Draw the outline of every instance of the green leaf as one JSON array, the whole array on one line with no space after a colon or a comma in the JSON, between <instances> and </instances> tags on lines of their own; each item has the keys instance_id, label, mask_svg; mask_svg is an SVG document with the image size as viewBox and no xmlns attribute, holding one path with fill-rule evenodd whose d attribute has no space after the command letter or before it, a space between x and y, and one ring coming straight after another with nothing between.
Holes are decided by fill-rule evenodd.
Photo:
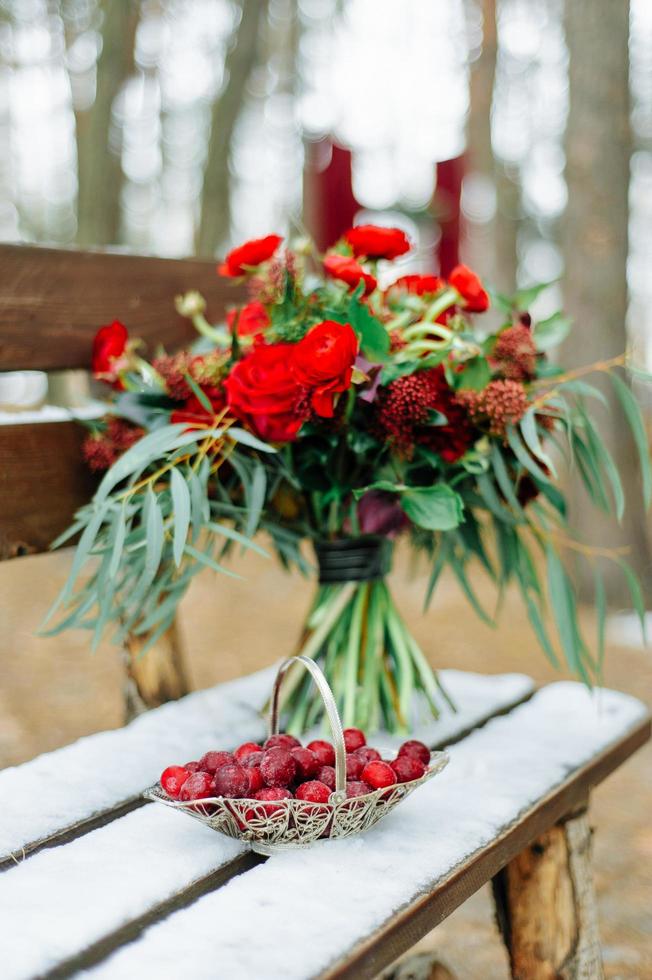
<instances>
[{"instance_id":1,"label":"green leaf","mask_svg":"<svg viewBox=\"0 0 652 980\"><path fill-rule=\"evenodd\" d=\"M521 432L526 444L533 456L546 466L549 471L556 477L557 476L554 465L551 459L545 452L541 444L537 426L535 413L533 409L529 409L525 414L519 423Z\"/></svg>"},{"instance_id":2,"label":"green leaf","mask_svg":"<svg viewBox=\"0 0 652 980\"><path fill-rule=\"evenodd\" d=\"M492 443L491 454L491 461L496 481L501 491L507 502L512 508L517 516L522 520L526 520L525 514L517 498L516 493L500 448L497 443Z\"/></svg>"},{"instance_id":3,"label":"green leaf","mask_svg":"<svg viewBox=\"0 0 652 980\"><path fill-rule=\"evenodd\" d=\"M190 522L191 502L190 492L186 481L176 467L171 470L171 493L173 509L174 526L173 541L173 556L177 568L181 563L184 547L187 538Z\"/></svg>"},{"instance_id":4,"label":"green leaf","mask_svg":"<svg viewBox=\"0 0 652 980\"><path fill-rule=\"evenodd\" d=\"M207 553L203 552L188 544L186 544L184 551L191 557L202 564L221 574L225 574L229 577L241 580L242 576L238 575L217 562Z\"/></svg>"},{"instance_id":5,"label":"green leaf","mask_svg":"<svg viewBox=\"0 0 652 980\"><path fill-rule=\"evenodd\" d=\"M623 559L619 557L618 562L625 576L634 607L639 619L644 643L647 644L646 625L646 614L645 603L641 587L638 578L629 564Z\"/></svg>"},{"instance_id":6,"label":"green leaf","mask_svg":"<svg viewBox=\"0 0 652 980\"><path fill-rule=\"evenodd\" d=\"M192 540L195 541L201 528L210 518L210 507L205 490L196 472L191 469L188 473L188 483L190 494L191 511L192 533Z\"/></svg>"},{"instance_id":7,"label":"green leaf","mask_svg":"<svg viewBox=\"0 0 652 980\"><path fill-rule=\"evenodd\" d=\"M523 311L527 311L532 304L538 297L541 293L557 282L557 280L552 280L544 283L540 283L518 290L513 297L513 306L517 309Z\"/></svg>"},{"instance_id":8,"label":"green leaf","mask_svg":"<svg viewBox=\"0 0 652 980\"><path fill-rule=\"evenodd\" d=\"M535 324L533 331L533 337L537 350L541 352L545 352L561 343L567 336L571 328L572 324L570 320L564 317L561 313L557 312L545 320L540 321Z\"/></svg>"},{"instance_id":9,"label":"green leaf","mask_svg":"<svg viewBox=\"0 0 652 980\"><path fill-rule=\"evenodd\" d=\"M145 436L126 451L113 465L106 473L99 486L94 499L100 501L106 498L116 485L136 471L173 448L176 440L184 431L185 425L180 423L166 426Z\"/></svg>"},{"instance_id":10,"label":"green leaf","mask_svg":"<svg viewBox=\"0 0 652 980\"><path fill-rule=\"evenodd\" d=\"M515 525L519 522L516 517L502 504L497 494L494 486L487 474L478 475L477 482L478 490L488 510L498 519L510 525Z\"/></svg>"},{"instance_id":11,"label":"green leaf","mask_svg":"<svg viewBox=\"0 0 652 980\"><path fill-rule=\"evenodd\" d=\"M456 554L454 549L451 549L448 559L452 569L466 596L469 602L481 620L490 626L495 627L493 619L488 615L480 603L467 578L463 563Z\"/></svg>"},{"instance_id":12,"label":"green leaf","mask_svg":"<svg viewBox=\"0 0 652 980\"><path fill-rule=\"evenodd\" d=\"M615 463L610 453L600 437L587 414L583 411L582 415L586 430L589 446L609 481L611 485L617 518L621 521L624 513L625 505L625 496L619 473Z\"/></svg>"},{"instance_id":13,"label":"green leaf","mask_svg":"<svg viewBox=\"0 0 652 980\"><path fill-rule=\"evenodd\" d=\"M491 372L486 358L482 356L476 356L465 362L462 371L456 377L457 385L457 389L475 390L479 391L485 388L491 379Z\"/></svg>"},{"instance_id":14,"label":"green leaf","mask_svg":"<svg viewBox=\"0 0 652 980\"><path fill-rule=\"evenodd\" d=\"M218 524L214 522L209 522L206 526L212 533L217 534L242 545L246 549L252 550L264 557L269 557L269 553L263 548L252 540L229 526Z\"/></svg>"},{"instance_id":15,"label":"green leaf","mask_svg":"<svg viewBox=\"0 0 652 980\"><path fill-rule=\"evenodd\" d=\"M550 478L541 468L536 462L521 440L516 429L512 426L508 426L506 432L508 443L517 458L526 470L543 482L551 483Z\"/></svg>"},{"instance_id":16,"label":"green leaf","mask_svg":"<svg viewBox=\"0 0 652 980\"><path fill-rule=\"evenodd\" d=\"M593 562L593 570L595 582L595 600L597 627L597 646L598 650L597 671L598 680L602 680L605 646L605 631L607 608L606 599L606 595L602 571L598 562Z\"/></svg>"},{"instance_id":17,"label":"green leaf","mask_svg":"<svg viewBox=\"0 0 652 980\"><path fill-rule=\"evenodd\" d=\"M144 577L152 581L160 565L164 540L164 523L158 499L150 486L148 489L143 518L146 531L146 543Z\"/></svg>"},{"instance_id":18,"label":"green leaf","mask_svg":"<svg viewBox=\"0 0 652 980\"><path fill-rule=\"evenodd\" d=\"M644 423L638 403L627 383L614 372L609 372L609 375L622 408L628 422L638 450L643 484L643 497L646 508L650 506L652 498L652 471L647 436Z\"/></svg>"},{"instance_id":19,"label":"green leaf","mask_svg":"<svg viewBox=\"0 0 652 980\"><path fill-rule=\"evenodd\" d=\"M116 513L113 524L113 542L110 562L108 566L107 575L109 579L113 579L119 569L126 533L126 506L124 503Z\"/></svg>"},{"instance_id":20,"label":"green leaf","mask_svg":"<svg viewBox=\"0 0 652 980\"><path fill-rule=\"evenodd\" d=\"M238 427L230 427L227 431L227 436L234 441L241 444L260 451L270 453L277 453L276 449L268 444L256 438L255 436L243 429Z\"/></svg>"},{"instance_id":21,"label":"green leaf","mask_svg":"<svg viewBox=\"0 0 652 980\"><path fill-rule=\"evenodd\" d=\"M193 393L207 413L212 416L215 414L215 410L208 397L189 372L185 372L184 377L188 385Z\"/></svg>"},{"instance_id":22,"label":"green leaf","mask_svg":"<svg viewBox=\"0 0 652 980\"><path fill-rule=\"evenodd\" d=\"M590 680L581 658L582 650L577 625L577 613L575 597L569 577L553 547L548 546L546 550L548 589L560 641L567 662L570 668L590 686Z\"/></svg>"},{"instance_id":23,"label":"green leaf","mask_svg":"<svg viewBox=\"0 0 652 980\"><path fill-rule=\"evenodd\" d=\"M418 526L432 530L448 531L458 526L462 520L464 504L462 498L449 486L445 484L437 484L433 487L408 489L401 494L400 504L407 516Z\"/></svg>"},{"instance_id":24,"label":"green leaf","mask_svg":"<svg viewBox=\"0 0 652 980\"><path fill-rule=\"evenodd\" d=\"M349 321L354 331L361 337L361 352L371 361L378 362L386 359L390 346L389 334L385 328L369 311L366 305L362 304L356 299L352 297L348 310Z\"/></svg>"},{"instance_id":25,"label":"green leaf","mask_svg":"<svg viewBox=\"0 0 652 980\"><path fill-rule=\"evenodd\" d=\"M267 485L267 481L265 469L259 462L255 464L247 500L248 506L248 513L245 528L245 533L248 538L251 538L255 532L260 520L264 506Z\"/></svg>"}]
</instances>

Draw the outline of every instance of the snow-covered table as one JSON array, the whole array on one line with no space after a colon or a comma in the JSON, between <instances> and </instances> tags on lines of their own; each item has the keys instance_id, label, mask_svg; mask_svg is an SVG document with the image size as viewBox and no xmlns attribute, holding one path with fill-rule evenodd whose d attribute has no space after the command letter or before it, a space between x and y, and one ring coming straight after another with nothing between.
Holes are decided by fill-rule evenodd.
<instances>
[{"instance_id":1,"label":"snow-covered table","mask_svg":"<svg viewBox=\"0 0 652 980\"><path fill-rule=\"evenodd\" d=\"M270 687L272 672L264 671L154 710L121 730L99 734L0 774L0 956L2 980L83 975L95 980L176 979L185 974L196 980L306 980L313 977L373 977L492 877L516 976L534 976L533 961L549 963L552 974L570 960L592 980L601 976L588 858L588 826L582 813L590 790L650 737L650 718L644 704L611 690L588 693L581 685L559 682L534 693L532 682L521 675L485 676L446 671L442 679L460 707L416 734L434 747L449 746L450 766L365 835L263 859L246 851L241 845L171 811L143 801L139 794L168 763L200 755L205 749L262 737L265 730L258 711ZM555 928L554 916L563 916L562 928Z\"/></svg>"}]
</instances>

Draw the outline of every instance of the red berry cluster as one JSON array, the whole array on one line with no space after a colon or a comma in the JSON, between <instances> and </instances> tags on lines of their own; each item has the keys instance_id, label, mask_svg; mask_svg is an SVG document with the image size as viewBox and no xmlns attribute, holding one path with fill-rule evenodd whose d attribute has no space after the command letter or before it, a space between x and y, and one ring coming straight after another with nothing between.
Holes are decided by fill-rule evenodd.
<instances>
[{"instance_id":1,"label":"red berry cluster","mask_svg":"<svg viewBox=\"0 0 652 980\"><path fill-rule=\"evenodd\" d=\"M303 747L297 738L287 734L271 735L262 746L251 742L244 743L233 751L208 751L200 760L166 768L160 778L160 785L168 796L185 802L217 797L274 801L293 798L316 803L326 803L335 788L335 751L330 741L316 740ZM426 771L430 758L430 751L422 742L411 740L404 743L393 761L383 761L377 749L367 745L364 733L355 727L344 730L347 775L346 794L348 798L362 796L375 790L420 778Z\"/></svg>"}]
</instances>

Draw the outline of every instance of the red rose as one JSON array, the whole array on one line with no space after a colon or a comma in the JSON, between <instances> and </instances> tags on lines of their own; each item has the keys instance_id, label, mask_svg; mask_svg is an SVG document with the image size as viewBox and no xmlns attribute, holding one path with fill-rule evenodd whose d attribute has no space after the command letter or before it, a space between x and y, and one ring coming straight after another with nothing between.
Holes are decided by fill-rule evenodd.
<instances>
[{"instance_id":1,"label":"red rose","mask_svg":"<svg viewBox=\"0 0 652 980\"><path fill-rule=\"evenodd\" d=\"M356 226L348 230L344 235L344 239L351 247L355 257L364 256L371 258L382 258L392 260L410 250L410 243L404 232L400 229L373 225L373 224Z\"/></svg>"},{"instance_id":2,"label":"red rose","mask_svg":"<svg viewBox=\"0 0 652 980\"><path fill-rule=\"evenodd\" d=\"M263 238L251 240L232 250L226 257L223 263L218 266L218 273L223 276L230 277L237 277L247 274L250 268L254 267L271 258L282 240L282 236L270 235Z\"/></svg>"},{"instance_id":3,"label":"red rose","mask_svg":"<svg viewBox=\"0 0 652 980\"><path fill-rule=\"evenodd\" d=\"M465 265L458 265L451 272L448 279L450 285L455 288L465 301L465 308L470 312L484 312L489 306L489 297L483 286L479 277Z\"/></svg>"},{"instance_id":4,"label":"red rose","mask_svg":"<svg viewBox=\"0 0 652 980\"><path fill-rule=\"evenodd\" d=\"M117 387L122 387L118 372L125 364L119 364L126 349L128 338L127 328L119 321L115 320L111 324L102 326L97 332L93 341L92 354L92 371L95 378L105 381Z\"/></svg>"},{"instance_id":5,"label":"red rose","mask_svg":"<svg viewBox=\"0 0 652 980\"><path fill-rule=\"evenodd\" d=\"M402 276L390 285L386 291L386 295L390 296L396 291L403 291L421 296L436 293L444 286L444 282L440 277L433 275L427 275L414 274Z\"/></svg>"},{"instance_id":6,"label":"red rose","mask_svg":"<svg viewBox=\"0 0 652 980\"><path fill-rule=\"evenodd\" d=\"M239 336L255 336L263 333L270 323L270 319L267 310L261 302L257 301L253 301L244 306L239 311L235 309L229 311L226 318L228 327L232 331L237 315L237 332Z\"/></svg>"},{"instance_id":7,"label":"red rose","mask_svg":"<svg viewBox=\"0 0 652 980\"><path fill-rule=\"evenodd\" d=\"M376 288L377 282L373 276L365 271L361 265L352 258L333 253L328 255L324 259L323 265L327 274L346 283L352 289L358 286L359 282L363 280L365 287L364 295L368 295Z\"/></svg>"},{"instance_id":8,"label":"red rose","mask_svg":"<svg viewBox=\"0 0 652 980\"><path fill-rule=\"evenodd\" d=\"M188 423L192 426L208 426L212 425L215 415L220 413L226 407L226 400L223 388L210 385L202 385L202 391L213 407L213 412L209 413L196 395L192 394L185 400L183 405L171 413L170 423Z\"/></svg>"},{"instance_id":9,"label":"red rose","mask_svg":"<svg viewBox=\"0 0 652 980\"><path fill-rule=\"evenodd\" d=\"M305 418L305 412L300 409L303 392L292 373L291 364L294 345L280 343L271 345L262 344L255 346L249 354L235 365L225 382L228 405L234 416L249 425L252 431L261 438L273 442L287 442L295 439Z\"/></svg>"},{"instance_id":10,"label":"red rose","mask_svg":"<svg viewBox=\"0 0 652 980\"><path fill-rule=\"evenodd\" d=\"M352 370L358 349L358 338L349 324L342 324L329 320L316 325L293 347L292 366L293 373L299 384L310 390L311 405L316 413L322 417L331 418L334 414L334 394L348 390L351 383Z\"/></svg>"}]
</instances>

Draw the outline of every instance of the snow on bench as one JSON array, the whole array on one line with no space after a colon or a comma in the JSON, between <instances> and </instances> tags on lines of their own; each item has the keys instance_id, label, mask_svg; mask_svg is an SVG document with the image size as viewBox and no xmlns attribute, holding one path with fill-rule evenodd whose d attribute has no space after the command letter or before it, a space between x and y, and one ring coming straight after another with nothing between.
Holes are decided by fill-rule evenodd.
<instances>
[{"instance_id":1,"label":"snow on bench","mask_svg":"<svg viewBox=\"0 0 652 980\"><path fill-rule=\"evenodd\" d=\"M641 724L648 713L642 703L626 695L604 690L592 696L580 684L553 683L506 716L495 719L450 749L451 764L364 836L333 842L322 842L305 851L279 854L150 928L141 937L83 975L92 980L131 980L136 976L153 976L167 980L186 974L196 980L229 980L234 977L263 977L267 980L305 980L333 967L359 943L474 857L584 764ZM200 833L189 819L178 831L178 839Z\"/></svg>"},{"instance_id":2,"label":"snow on bench","mask_svg":"<svg viewBox=\"0 0 652 980\"><path fill-rule=\"evenodd\" d=\"M156 780L165 766L175 762L182 763L218 746L233 747L246 740L258 740L266 734L265 722L259 713L270 692L276 670L267 669L207 690L196 692L143 715L124 728L82 738L71 745L39 757L23 765L0 771L0 861L12 853L18 860L31 847L133 799ZM456 714L446 709L438 720L419 729L419 736L433 745L453 740L491 716L528 696L534 688L531 679L518 673L490 676L451 670L441 672L441 678L454 701L460 706Z\"/></svg>"}]
</instances>

